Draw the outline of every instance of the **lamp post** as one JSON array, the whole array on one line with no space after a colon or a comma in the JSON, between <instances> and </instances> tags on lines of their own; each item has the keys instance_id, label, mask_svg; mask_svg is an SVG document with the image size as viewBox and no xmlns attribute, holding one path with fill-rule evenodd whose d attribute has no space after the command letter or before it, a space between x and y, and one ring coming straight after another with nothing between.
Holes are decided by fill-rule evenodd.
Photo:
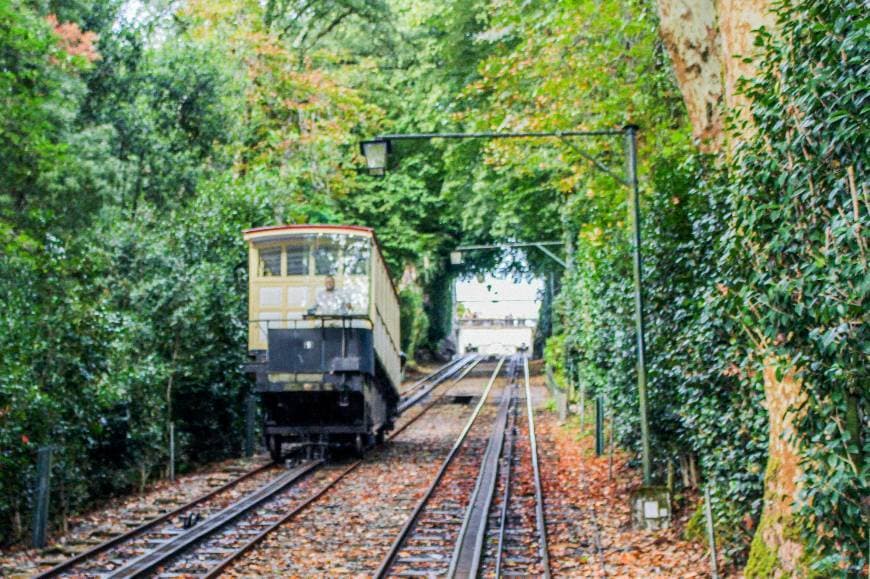
<instances>
[{"instance_id":1,"label":"lamp post","mask_svg":"<svg viewBox=\"0 0 870 579\"><path fill-rule=\"evenodd\" d=\"M390 141L382 138L372 140L364 141L360 143L361 154L365 157L369 174L375 176L383 176L386 172L388 157L391 148Z\"/></svg>"},{"instance_id":2,"label":"lamp post","mask_svg":"<svg viewBox=\"0 0 870 579\"><path fill-rule=\"evenodd\" d=\"M392 142L403 140L463 139L572 138L624 137L625 142L627 178L611 170L597 159L579 149L574 150L598 169L610 175L630 190L629 208L631 213L633 252L636 338L637 344L637 382L642 445L642 464L644 485L651 485L651 467L647 405L647 395L642 282L641 228L639 200L639 185L637 175L637 135L639 128L635 125L628 125L619 130L523 132L422 133L402 134L384 134L360 144L362 154L365 158L369 174L381 177L387 171Z\"/></svg>"}]
</instances>

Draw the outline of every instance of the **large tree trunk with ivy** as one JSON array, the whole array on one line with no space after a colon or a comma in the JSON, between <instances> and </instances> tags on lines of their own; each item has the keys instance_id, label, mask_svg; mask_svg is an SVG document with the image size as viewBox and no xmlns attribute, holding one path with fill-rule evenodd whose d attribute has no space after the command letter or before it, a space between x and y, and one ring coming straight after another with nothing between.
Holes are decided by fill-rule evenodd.
<instances>
[{"instance_id":1,"label":"large tree trunk with ivy","mask_svg":"<svg viewBox=\"0 0 870 579\"><path fill-rule=\"evenodd\" d=\"M740 78L753 78L756 72L755 63L746 60L754 54L755 30L763 27L770 32L775 29L770 0L658 0L661 37L671 56L675 72L693 127L693 133L704 151L728 155L728 150L747 137L752 128L748 99L739 90ZM778 379L775 366L771 363L766 366L763 377L769 424L768 464L765 477L764 507L746 570L748 576L768 576L779 570L794 573L803 555L803 545L795 539L792 508L797 494L801 458L790 434L794 431L792 408L800 401L802 394L800 383L787 375ZM740 120L741 132L726 133L723 118L732 113Z\"/></svg>"},{"instance_id":2,"label":"large tree trunk with ivy","mask_svg":"<svg viewBox=\"0 0 870 579\"><path fill-rule=\"evenodd\" d=\"M779 570L791 574L797 570L803 555L803 546L795 532L792 509L792 505L799 489L798 481L800 470L798 451L793 443L794 427L790 412L802 397L801 384L790 375L777 377L776 365L770 361L764 371L765 397L769 420L768 462L765 475L764 508L761 520L753 541L749 560L745 572L748 577L766 577L774 575Z\"/></svg>"}]
</instances>

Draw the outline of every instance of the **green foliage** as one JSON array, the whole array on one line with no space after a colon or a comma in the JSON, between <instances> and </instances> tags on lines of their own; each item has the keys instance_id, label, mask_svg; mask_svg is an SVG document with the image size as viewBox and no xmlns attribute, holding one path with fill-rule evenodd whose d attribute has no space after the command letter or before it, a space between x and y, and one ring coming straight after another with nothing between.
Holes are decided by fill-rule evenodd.
<instances>
[{"instance_id":1,"label":"green foliage","mask_svg":"<svg viewBox=\"0 0 870 579\"><path fill-rule=\"evenodd\" d=\"M683 536L686 540L693 541L706 542L707 540L705 511L703 502L699 502L693 512L686 524L683 532Z\"/></svg>"},{"instance_id":2,"label":"green foliage","mask_svg":"<svg viewBox=\"0 0 870 579\"><path fill-rule=\"evenodd\" d=\"M569 379L569 375L566 362L565 347L566 336L563 332L554 335L546 341L544 348L543 357L548 367L552 372L557 385L568 389Z\"/></svg>"},{"instance_id":3,"label":"green foliage","mask_svg":"<svg viewBox=\"0 0 870 579\"><path fill-rule=\"evenodd\" d=\"M526 129L602 128L621 125L630 120L641 125L640 152L643 207L644 292L646 300L647 366L651 424L657 471L686 455L697 455L701 470L717 494L714 504L726 555L737 561L744 557L760 512L767 434L762 391L757 380L735 371L733 361L746 355L745 343L733 337L742 330L727 314L727 303L720 303L717 282L738 283L737 273L722 258L720 238L729 229L727 191L713 161L694 154L680 98L657 35L655 9L651 2L575 2L544 3L499 11L482 37L493 45L492 54L481 66L482 79L468 90L475 116L488 124ZM572 265L556 288L558 296L551 310L547 301L541 311L541 326L554 328L545 352L548 362L558 373L570 371L589 396L604 396L617 417L616 434L621 445L640 453L639 422L636 384L633 281L626 187L589 164L582 151L619 172L624 159L620 140L565 140L553 143L522 141L496 143L481 153L492 170L482 171L469 212L478 215L470 224L498 238L542 239L563 237L573 248ZM547 264L530 254L531 269L543 273ZM480 93L487 102L481 113Z\"/></svg>"},{"instance_id":4,"label":"green foliage","mask_svg":"<svg viewBox=\"0 0 870 579\"><path fill-rule=\"evenodd\" d=\"M407 354L409 363L414 361L414 355L427 338L428 332L428 321L424 309L424 302L422 292L417 287L406 287L399 292L401 312L401 350Z\"/></svg>"},{"instance_id":5,"label":"green foliage","mask_svg":"<svg viewBox=\"0 0 870 579\"><path fill-rule=\"evenodd\" d=\"M867 292L866 237L867 204L862 198L867 131L858 119L862 96L854 88L866 56L866 34L857 5L808 2L785 2L778 7L782 37L760 36L764 54L758 79L743 88L752 100L753 127L736 125L733 133L753 136L738 147L732 166L658 152L647 157L652 186L646 193L644 240L648 371L654 450L659 461L686 452L697 453L705 477L712 483L717 521L722 521L726 555L742 561L760 516L767 433L761 372L773 359L783 373L795 371L806 397L796 402L796 425L804 475L798 504L799 526L813 570L828 574L847 567L858 570L866 563L861 548L866 542L866 512L861 505L868 477L860 423L867 424L866 319L862 306ZM575 261L579 267L569 275L561 299L568 355L578 363L581 380L596 392L605 393L619 415L618 435L623 445L637 446L636 400L633 385L630 278L624 234L607 217L605 204L598 211L582 213ZM769 564L755 531L753 568Z\"/></svg>"},{"instance_id":6,"label":"green foliage","mask_svg":"<svg viewBox=\"0 0 870 579\"><path fill-rule=\"evenodd\" d=\"M0 179L4 184L0 200L0 211L24 211L28 203L43 197L42 188L46 183L40 176L55 164L63 161L66 154L65 137L65 122L74 112L81 83L74 74L69 74L63 65L64 57L49 23L22 2L5 0L0 3L0 83L2 122L0 126Z\"/></svg>"},{"instance_id":7,"label":"green foliage","mask_svg":"<svg viewBox=\"0 0 870 579\"><path fill-rule=\"evenodd\" d=\"M868 398L866 299L868 290L867 233L868 214L866 165L870 134L861 116L866 104L866 66L870 53L866 13L863 3L789 0L776 5L780 36L760 35L758 43L763 53L758 76L743 89L752 100L752 121L758 130L738 148L736 182L729 195L734 218L725 247L731 259L742 267L745 285L729 288L736 293L734 316L743 321L761 348L757 367L775 359L780 371L794 372L802 385L802 400L796 401L795 420L803 474L797 508L807 552L818 555L817 571L833 572L846 566L856 572L866 566L867 512L862 502L868 493L867 441L860 431L867 426Z\"/></svg>"},{"instance_id":8,"label":"green foliage","mask_svg":"<svg viewBox=\"0 0 870 579\"><path fill-rule=\"evenodd\" d=\"M99 453L98 439L106 429L105 416L119 399L117 389L100 387L99 379L105 372L112 332L105 322L109 312L98 285L93 284L95 274L103 265L98 257L92 256L82 244L67 245L48 233L38 238L16 232L3 224L0 239L5 249L0 255L0 300L4 305L0 318L0 415L3 427L0 431L0 490L0 508L4 521L0 541L8 540L13 531L12 518L15 513L24 516L28 513L28 477L33 474L33 460L37 446L59 440L68 441L55 459L63 478L57 489L65 488L73 507L78 503L76 489L86 488L91 483L97 490L104 490L107 480L103 473L95 473L87 467L90 456Z\"/></svg>"},{"instance_id":9,"label":"green foliage","mask_svg":"<svg viewBox=\"0 0 870 579\"><path fill-rule=\"evenodd\" d=\"M866 448L860 430L867 425L866 320L862 305L867 290L865 168L867 130L860 119L862 66L866 65L866 30L857 3L792 2L778 5L783 39L762 35L759 79L744 88L752 100L753 127L734 126L733 134L752 135L738 148L733 165L691 155L684 130L673 126L674 93L668 73L659 71L654 37L642 19L618 26L619 3L542 6L540 22L562 32L539 38L521 31L532 21L508 10L498 18L510 40L484 66L484 81L474 87L493 94L492 116L500 124L523 118L527 128L561 127L571 117L570 96L585 95L584 116L606 126L629 109L642 126L641 173L647 176L643 208L648 377L653 443L659 465L686 453L697 454L704 477L713 484L717 520L722 521L726 555L739 562L744 557L760 516L767 434L761 369L774 358L783 372L795 369L806 393L796 412L804 478L800 509L806 546L821 557L815 569L864 565L860 546L866 543L861 497L867 494ZM547 351L551 359L561 349L591 393L605 395L618 416L617 434L622 445L638 450L632 288L623 191L605 177L569 172L556 159L544 153L525 155L509 143L492 153L494 166L511 168L503 174L563 190L580 189L567 206L570 218L563 226L575 244L574 267L564 278L554 326L562 334ZM569 38L573 18L584 15L581 41L603 39L593 48L568 53L559 49L562 33ZM546 218L548 197L536 193L536 211L522 222L534 222L537 235L559 225ZM500 186L492 180L493 191L509 190L522 200L506 203L512 218L532 194L521 186ZM570 73L574 59L583 63L584 79ZM603 160L613 153L596 146L591 151ZM630 3L644 14L644 3ZM639 52L621 52L624 44Z\"/></svg>"},{"instance_id":10,"label":"green foliage","mask_svg":"<svg viewBox=\"0 0 870 579\"><path fill-rule=\"evenodd\" d=\"M0 348L0 543L20 538L27 524L36 446L56 442L53 514L74 512L100 498L141 485L166 469L168 422L176 423L179 469L237 452L241 441L241 407L248 385L241 370L246 348L246 253L240 232L247 227L288 222L351 222L376 227L393 274L417 270L419 290L403 292L405 347L414 350L430 339L427 309L436 321L433 341L443 338L450 308L449 276L444 273L445 256L461 230L449 217L450 205L439 197L444 168L435 149L406 157L407 171L382 181L361 177L350 163L361 135L372 134L383 113L363 93L383 97L410 118L431 84L412 87L417 100L405 101L383 87L402 84L401 73L370 74L376 48L391 47L396 53L382 59L405 61L414 51L389 24L387 5L358 2L321 3L298 19L291 2L260 5L204 0L185 3L171 19L145 10L133 23L124 21L119 2L53 2L42 11L20 2L0 3L0 88L4 94L0 173L0 297L2 301ZM99 33L98 56L72 54L69 42L93 39L92 30ZM349 68L337 60L357 58L360 65Z\"/></svg>"}]
</instances>

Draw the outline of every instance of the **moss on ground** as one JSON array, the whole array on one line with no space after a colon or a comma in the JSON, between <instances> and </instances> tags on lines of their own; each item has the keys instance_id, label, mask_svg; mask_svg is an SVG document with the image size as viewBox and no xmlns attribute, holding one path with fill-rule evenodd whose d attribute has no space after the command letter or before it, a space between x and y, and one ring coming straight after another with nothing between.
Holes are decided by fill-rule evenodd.
<instances>
[{"instance_id":1,"label":"moss on ground","mask_svg":"<svg viewBox=\"0 0 870 579\"><path fill-rule=\"evenodd\" d=\"M695 511L687 522L683 533L684 539L691 541L698 541L709 547L707 538L705 517L703 501L699 501Z\"/></svg>"}]
</instances>

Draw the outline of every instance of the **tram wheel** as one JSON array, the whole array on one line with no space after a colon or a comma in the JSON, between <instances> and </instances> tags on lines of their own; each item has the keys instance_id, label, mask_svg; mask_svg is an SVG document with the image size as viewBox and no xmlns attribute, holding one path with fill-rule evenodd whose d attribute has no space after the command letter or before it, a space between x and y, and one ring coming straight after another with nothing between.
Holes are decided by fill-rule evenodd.
<instances>
[{"instance_id":1,"label":"tram wheel","mask_svg":"<svg viewBox=\"0 0 870 579\"><path fill-rule=\"evenodd\" d=\"M375 437L375 441L377 445L381 445L384 444L385 440L385 428L382 427L377 430Z\"/></svg>"},{"instance_id":2,"label":"tram wheel","mask_svg":"<svg viewBox=\"0 0 870 579\"><path fill-rule=\"evenodd\" d=\"M365 449L365 439L361 433L356 433L354 440L354 452L357 457L362 457Z\"/></svg>"}]
</instances>

